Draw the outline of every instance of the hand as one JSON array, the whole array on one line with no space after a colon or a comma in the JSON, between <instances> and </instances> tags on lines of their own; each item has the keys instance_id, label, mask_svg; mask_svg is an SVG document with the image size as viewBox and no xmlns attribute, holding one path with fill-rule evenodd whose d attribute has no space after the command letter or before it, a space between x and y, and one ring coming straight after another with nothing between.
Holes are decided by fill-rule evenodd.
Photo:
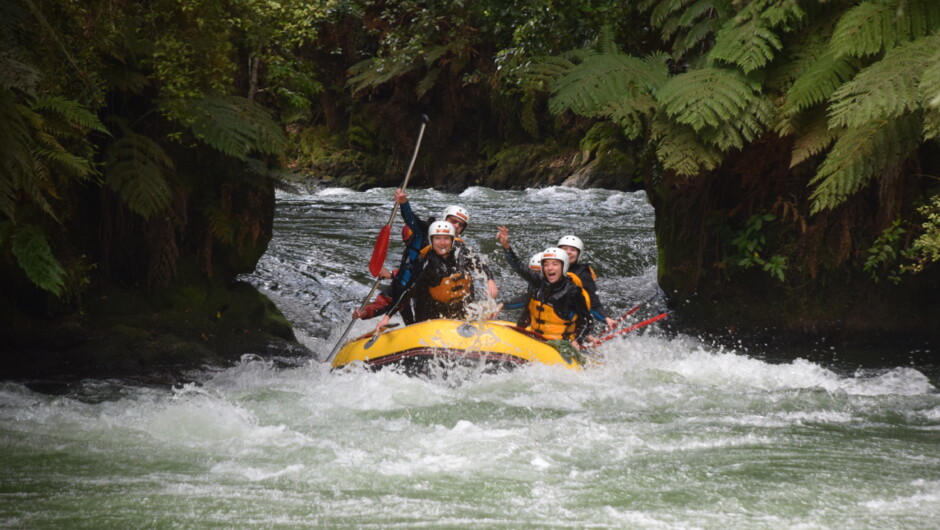
<instances>
[{"instance_id":1,"label":"hand","mask_svg":"<svg viewBox=\"0 0 940 530\"><path fill-rule=\"evenodd\" d=\"M602 343L592 335L588 335L585 339L585 346L588 347L596 347L598 346Z\"/></svg>"},{"instance_id":2,"label":"hand","mask_svg":"<svg viewBox=\"0 0 940 530\"><path fill-rule=\"evenodd\" d=\"M605 317L605 321L608 327L608 329L612 330L616 328L618 325L617 321L609 317Z\"/></svg>"},{"instance_id":3,"label":"hand","mask_svg":"<svg viewBox=\"0 0 940 530\"><path fill-rule=\"evenodd\" d=\"M508 227L500 226L497 234L496 239L502 247L504 249L509 249L510 247L508 231Z\"/></svg>"},{"instance_id":4,"label":"hand","mask_svg":"<svg viewBox=\"0 0 940 530\"><path fill-rule=\"evenodd\" d=\"M391 316L389 315L384 315L377 325L375 329L374 334L379 334L385 326L389 323Z\"/></svg>"},{"instance_id":5,"label":"hand","mask_svg":"<svg viewBox=\"0 0 940 530\"><path fill-rule=\"evenodd\" d=\"M406 194L400 189L396 189L394 199L396 203L400 204L400 205L408 202L408 199Z\"/></svg>"},{"instance_id":6,"label":"hand","mask_svg":"<svg viewBox=\"0 0 940 530\"><path fill-rule=\"evenodd\" d=\"M487 285L488 293L490 298L495 299L498 295L499 290L497 284L492 278L487 281Z\"/></svg>"},{"instance_id":7,"label":"hand","mask_svg":"<svg viewBox=\"0 0 940 530\"><path fill-rule=\"evenodd\" d=\"M392 278L392 274L387 268L383 267L378 274L378 278L383 279L390 279Z\"/></svg>"}]
</instances>

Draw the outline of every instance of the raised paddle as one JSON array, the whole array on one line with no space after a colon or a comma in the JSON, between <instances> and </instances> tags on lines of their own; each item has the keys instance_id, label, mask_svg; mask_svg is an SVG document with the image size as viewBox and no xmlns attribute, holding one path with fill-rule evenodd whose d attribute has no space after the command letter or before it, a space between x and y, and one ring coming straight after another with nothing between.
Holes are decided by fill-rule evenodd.
<instances>
[{"instance_id":1,"label":"raised paddle","mask_svg":"<svg viewBox=\"0 0 940 530\"><path fill-rule=\"evenodd\" d=\"M378 276L384 264L387 254L392 224L397 214L399 204L395 202L392 213L387 224L381 229L377 237L369 265L369 271L376 279L369 293L360 305L359 310L364 309L376 290L381 280ZM420 147L425 129L429 119L427 115L422 115L420 128L414 151L401 188L402 192L407 187ZM330 362L338 352L343 341L353 325L356 319L352 319L334 346L325 362Z\"/></svg>"},{"instance_id":2,"label":"raised paddle","mask_svg":"<svg viewBox=\"0 0 940 530\"><path fill-rule=\"evenodd\" d=\"M370 273L376 278L383 267L387 254L390 238L391 228L398 211L399 203L395 202L389 221L382 228L377 236L369 266ZM414 152L408 167L404 181L400 189L403 193L406 188L412 172L421 143L426 126L429 120L427 115L422 115L422 122L419 133Z\"/></svg>"}]
</instances>

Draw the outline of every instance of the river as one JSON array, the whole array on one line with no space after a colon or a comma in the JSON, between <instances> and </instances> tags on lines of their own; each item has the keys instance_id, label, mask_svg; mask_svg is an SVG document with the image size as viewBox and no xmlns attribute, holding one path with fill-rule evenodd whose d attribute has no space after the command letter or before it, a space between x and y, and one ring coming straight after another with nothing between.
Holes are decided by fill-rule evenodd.
<instances>
[{"instance_id":1,"label":"river","mask_svg":"<svg viewBox=\"0 0 940 530\"><path fill-rule=\"evenodd\" d=\"M279 193L274 239L255 273L244 278L268 293L296 327L298 336L318 357L293 363L259 354L230 367L191 373L187 382L168 387L123 380L83 380L51 395L21 382L0 382L0 528L344 527L553 528L936 528L940 522L940 399L936 366L907 362L872 367L832 362L840 352L801 352L786 356L718 347L658 324L604 344L604 364L579 372L539 365L499 374L466 373L462 378L413 378L392 371L330 370L321 362L372 285L366 269L377 232L390 215L391 188L359 192L331 189L302 194ZM574 233L586 240L586 258L600 273L599 294L614 315L642 302L645 316L663 310L655 279L656 256L652 211L642 193L554 188L513 192L472 188L459 195L417 189L410 198L420 216L436 215L449 203L460 203L472 212L466 240L488 259L503 294L512 295L523 286L509 271L494 240L497 225L505 224L521 257L553 244L561 234ZM392 266L402 247L393 241L387 264Z\"/></svg>"}]
</instances>

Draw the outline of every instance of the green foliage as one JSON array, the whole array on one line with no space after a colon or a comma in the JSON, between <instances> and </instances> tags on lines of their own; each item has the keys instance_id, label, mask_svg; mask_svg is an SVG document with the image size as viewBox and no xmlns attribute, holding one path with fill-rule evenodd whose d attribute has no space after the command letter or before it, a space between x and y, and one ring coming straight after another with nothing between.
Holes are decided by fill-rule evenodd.
<instances>
[{"instance_id":1,"label":"green foliage","mask_svg":"<svg viewBox=\"0 0 940 530\"><path fill-rule=\"evenodd\" d=\"M883 59L862 70L850 81L845 83L831 95L830 122L833 127L858 127L871 121L894 119L919 108L921 103L920 84L920 77L940 49L940 35L928 37L891 49Z\"/></svg>"},{"instance_id":2,"label":"green foliage","mask_svg":"<svg viewBox=\"0 0 940 530\"><path fill-rule=\"evenodd\" d=\"M915 273L921 272L928 265L940 261L940 195L933 195L928 203L918 208L918 213L927 219L920 225L923 231L912 244L909 250L905 253L905 257L911 259L913 263L902 267L903 270Z\"/></svg>"},{"instance_id":3,"label":"green foliage","mask_svg":"<svg viewBox=\"0 0 940 530\"><path fill-rule=\"evenodd\" d=\"M245 161L252 153L275 154L282 152L287 147L287 141L282 129L265 109L243 97L231 96L227 97L207 97L186 101L186 116L193 132L203 142L227 155Z\"/></svg>"},{"instance_id":4,"label":"green foliage","mask_svg":"<svg viewBox=\"0 0 940 530\"><path fill-rule=\"evenodd\" d=\"M744 229L737 234L731 242L737 253L731 258L736 260L736 265L746 269L757 266L781 282L785 281L788 266L785 256L773 255L766 260L761 254L766 244L766 239L763 230L765 224L776 220L775 215L765 213L753 215L746 223Z\"/></svg>"},{"instance_id":5,"label":"green foliage","mask_svg":"<svg viewBox=\"0 0 940 530\"><path fill-rule=\"evenodd\" d=\"M12 251L20 267L35 285L57 296L61 295L65 282L66 272L55 257L49 244L42 230L37 226L27 223L18 225L12 233Z\"/></svg>"},{"instance_id":6,"label":"green foliage","mask_svg":"<svg viewBox=\"0 0 940 530\"><path fill-rule=\"evenodd\" d=\"M836 57L846 56L863 57L871 56L890 49L900 44L925 37L935 30L940 22L940 4L932 0L867 0L850 9L844 14L835 28L831 40L831 47Z\"/></svg>"},{"instance_id":7,"label":"green foliage","mask_svg":"<svg viewBox=\"0 0 940 530\"><path fill-rule=\"evenodd\" d=\"M902 237L906 232L900 225L902 220L898 219L894 221L892 225L885 229L868 250L868 257L862 269L870 274L871 279L877 283L881 280L883 275L894 284L900 283L902 270L897 265L898 258L903 255L903 251L899 248L902 242Z\"/></svg>"},{"instance_id":8,"label":"green foliage","mask_svg":"<svg viewBox=\"0 0 940 530\"><path fill-rule=\"evenodd\" d=\"M785 106L785 112L792 114L826 101L842 84L851 79L859 71L859 61L852 57L843 56L838 58L831 49L826 49L818 57L790 86L787 95Z\"/></svg>"},{"instance_id":9,"label":"green foliage","mask_svg":"<svg viewBox=\"0 0 940 530\"><path fill-rule=\"evenodd\" d=\"M165 210L169 207L172 194L166 175L172 170L174 165L172 160L160 145L148 137L135 133L120 123L123 135L105 148L105 181L129 208L146 219Z\"/></svg>"},{"instance_id":10,"label":"green foliage","mask_svg":"<svg viewBox=\"0 0 940 530\"><path fill-rule=\"evenodd\" d=\"M811 195L813 202L812 213L838 206L878 176L895 174L900 171L903 163L919 147L921 136L921 115L911 114L895 120L872 121L862 126L846 129L841 133L824 162L810 182L815 188Z\"/></svg>"}]
</instances>

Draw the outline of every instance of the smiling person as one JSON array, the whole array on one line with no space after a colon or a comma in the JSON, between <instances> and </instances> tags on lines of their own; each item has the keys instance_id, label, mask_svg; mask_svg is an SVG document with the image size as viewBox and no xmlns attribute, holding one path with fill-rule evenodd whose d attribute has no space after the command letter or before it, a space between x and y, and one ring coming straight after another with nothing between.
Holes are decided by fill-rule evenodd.
<instances>
[{"instance_id":1,"label":"smiling person","mask_svg":"<svg viewBox=\"0 0 940 530\"><path fill-rule=\"evenodd\" d=\"M454 225L446 221L437 221L429 225L430 245L421 250L420 256L414 265L414 278L412 284L394 300L390 310L376 326L377 331L387 324L391 316L410 301L413 301L414 318L416 322L440 318L466 319L468 315L468 304L474 301L476 296L473 278L473 273L479 271L486 275L488 288L492 292L495 282L485 264L465 246L461 245Z\"/></svg>"},{"instance_id":2,"label":"smiling person","mask_svg":"<svg viewBox=\"0 0 940 530\"><path fill-rule=\"evenodd\" d=\"M508 228L498 227L497 240L504 249L506 257L513 269L529 282L530 287L528 304L523 308L522 319L528 319L528 328L542 335L550 341L569 341L577 350L579 342L594 343L595 339L590 335L593 325L590 310L590 298L587 292L580 286L576 276L568 272L568 254L560 248L552 247L543 251L540 258L541 272L532 271L524 267L509 243Z\"/></svg>"}]
</instances>

